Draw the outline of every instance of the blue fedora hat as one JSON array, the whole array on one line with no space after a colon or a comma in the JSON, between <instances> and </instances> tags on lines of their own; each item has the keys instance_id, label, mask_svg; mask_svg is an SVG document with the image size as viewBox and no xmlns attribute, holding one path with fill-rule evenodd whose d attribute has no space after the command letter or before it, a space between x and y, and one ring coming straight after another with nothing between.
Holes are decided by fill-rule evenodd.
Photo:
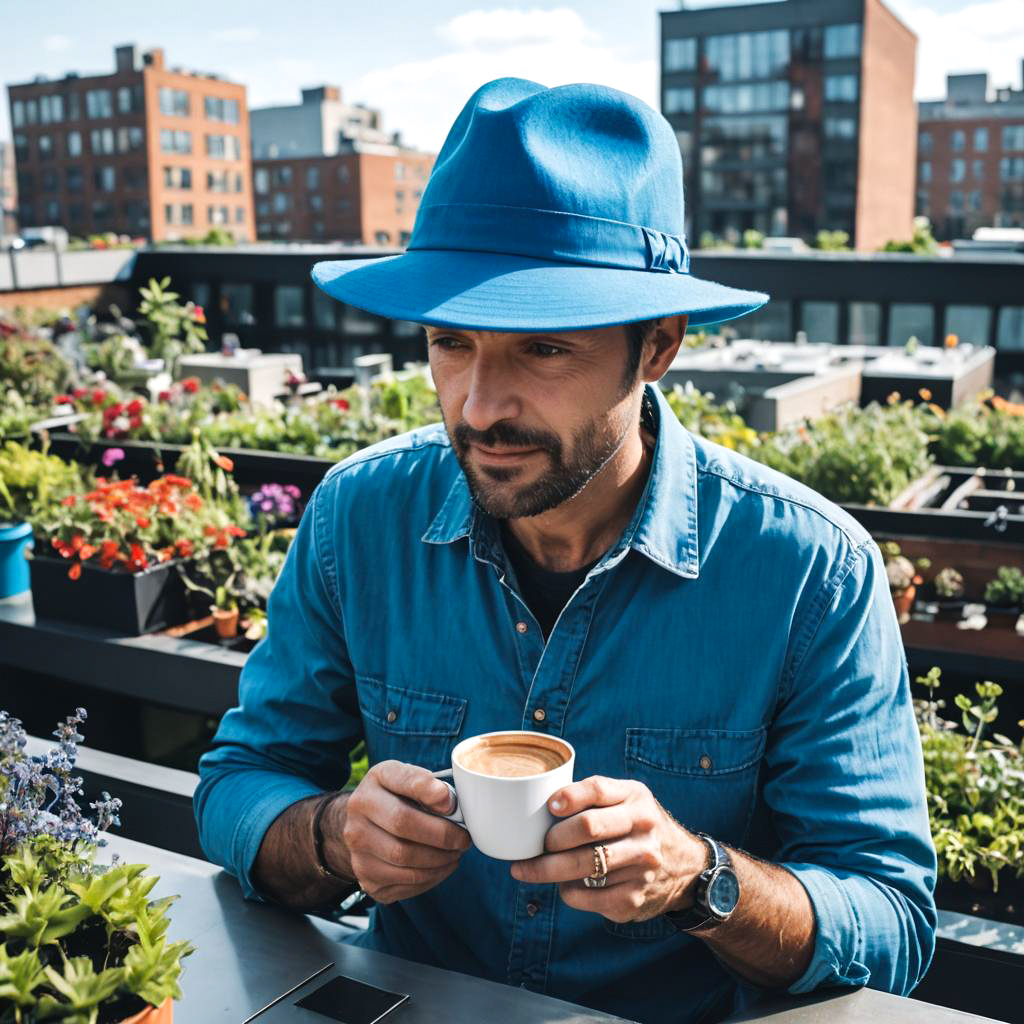
<instances>
[{"instance_id":1,"label":"blue fedora hat","mask_svg":"<svg viewBox=\"0 0 1024 1024\"><path fill-rule=\"evenodd\" d=\"M740 290L691 276L685 232L681 157L673 129L659 113L629 94L601 85L577 84L548 89L531 81L507 77L486 84L474 93L451 128L424 191L407 251L392 257L318 262L311 271L314 282L332 297L381 316L435 325L502 331L571 330L617 324L686 313L695 326L732 319L761 307L768 295Z\"/></svg>"}]
</instances>

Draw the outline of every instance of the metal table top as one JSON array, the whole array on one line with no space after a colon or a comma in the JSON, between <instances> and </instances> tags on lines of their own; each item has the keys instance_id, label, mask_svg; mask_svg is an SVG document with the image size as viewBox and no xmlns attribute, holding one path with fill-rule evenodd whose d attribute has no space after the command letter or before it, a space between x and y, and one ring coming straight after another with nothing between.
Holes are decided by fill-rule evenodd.
<instances>
[{"instance_id":1,"label":"metal table top","mask_svg":"<svg viewBox=\"0 0 1024 1024\"><path fill-rule=\"evenodd\" d=\"M600 1024L621 1019L529 991L338 943L343 927L319 919L244 900L234 878L208 863L112 835L99 860L116 851L125 861L148 864L161 877L153 896L180 895L171 912L171 937L191 940L198 951L184 961L182 980L183 1000L175 1007L176 1019L189 1024L241 1024L255 1016L258 1023L282 1020L327 1024L330 1019L294 1006L295 1001L338 973L387 989L410 994L411 998L386 1017L388 1024L479 1024L484 1021L500 1021L504 1024ZM775 1000L733 1020L771 1024L908 1024L926 1019L932 1024L966 1024L989 1019L864 989L846 992L827 992Z\"/></svg>"}]
</instances>

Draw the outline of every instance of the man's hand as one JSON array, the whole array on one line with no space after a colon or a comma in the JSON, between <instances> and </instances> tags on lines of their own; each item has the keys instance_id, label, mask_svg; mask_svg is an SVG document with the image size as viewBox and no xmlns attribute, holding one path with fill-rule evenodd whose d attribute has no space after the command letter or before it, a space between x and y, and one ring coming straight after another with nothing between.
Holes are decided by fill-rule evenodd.
<instances>
[{"instance_id":1,"label":"man's hand","mask_svg":"<svg viewBox=\"0 0 1024 1024\"><path fill-rule=\"evenodd\" d=\"M558 790L547 802L554 815L565 819L550 828L545 843L546 854L513 864L510 871L515 879L530 883L559 883L561 899L572 907L597 913L617 923L647 920L662 913L692 907L695 878L706 867L707 847L673 820L643 783L593 776ZM607 882L604 888L585 888L582 879L594 871L594 845L607 847Z\"/></svg>"},{"instance_id":2,"label":"man's hand","mask_svg":"<svg viewBox=\"0 0 1024 1024\"><path fill-rule=\"evenodd\" d=\"M424 811L418 804L442 814L452 812L452 798L447 786L420 766L389 760L373 765L346 801L336 801L342 822L327 812L324 825L324 855L329 864L354 877L364 892L376 901L385 904L415 896L439 884L456 870L463 853L472 845L467 832L452 823Z\"/></svg>"}]
</instances>

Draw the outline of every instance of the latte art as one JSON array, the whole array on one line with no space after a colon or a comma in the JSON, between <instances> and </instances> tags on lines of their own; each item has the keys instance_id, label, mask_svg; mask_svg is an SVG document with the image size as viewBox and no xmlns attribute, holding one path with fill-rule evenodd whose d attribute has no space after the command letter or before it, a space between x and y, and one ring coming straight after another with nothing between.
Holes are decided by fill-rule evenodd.
<instances>
[{"instance_id":1,"label":"latte art","mask_svg":"<svg viewBox=\"0 0 1024 1024\"><path fill-rule=\"evenodd\" d=\"M459 754L458 763L467 770L494 777L511 778L538 775L552 770L567 762L568 755L564 748L548 745L542 742L524 741L518 737L504 741L499 737L493 740L485 740Z\"/></svg>"}]
</instances>

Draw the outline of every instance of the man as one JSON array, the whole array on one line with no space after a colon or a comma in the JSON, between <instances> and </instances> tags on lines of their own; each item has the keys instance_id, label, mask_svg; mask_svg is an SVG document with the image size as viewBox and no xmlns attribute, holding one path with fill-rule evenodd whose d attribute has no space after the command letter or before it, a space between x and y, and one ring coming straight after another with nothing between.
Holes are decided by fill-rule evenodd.
<instances>
[{"instance_id":1,"label":"man","mask_svg":"<svg viewBox=\"0 0 1024 1024\"><path fill-rule=\"evenodd\" d=\"M759 307L766 297L699 280L688 274L678 143L665 120L633 97L596 85L555 88L508 78L481 87L455 122L430 178L407 254L316 265L313 279L332 296L382 315L424 323L444 423L369 448L331 470L311 500L269 604L269 636L251 655L242 676L239 707L225 715L212 751L202 758L195 806L204 849L238 876L246 894L303 909L329 906L358 885L377 902L356 944L533 989L640 1021L711 1021L771 990L866 984L904 994L920 979L933 953L935 860L928 829L921 759L898 628L878 550L860 525L814 492L684 431L657 390L689 324L716 323ZM449 790L429 772L448 766L453 746L465 736L514 727L561 735L577 749L576 780L549 801L556 819L541 857L511 865L485 857L448 820ZM351 795L338 792L348 779L348 752L365 738L372 767Z\"/></svg>"}]
</instances>

